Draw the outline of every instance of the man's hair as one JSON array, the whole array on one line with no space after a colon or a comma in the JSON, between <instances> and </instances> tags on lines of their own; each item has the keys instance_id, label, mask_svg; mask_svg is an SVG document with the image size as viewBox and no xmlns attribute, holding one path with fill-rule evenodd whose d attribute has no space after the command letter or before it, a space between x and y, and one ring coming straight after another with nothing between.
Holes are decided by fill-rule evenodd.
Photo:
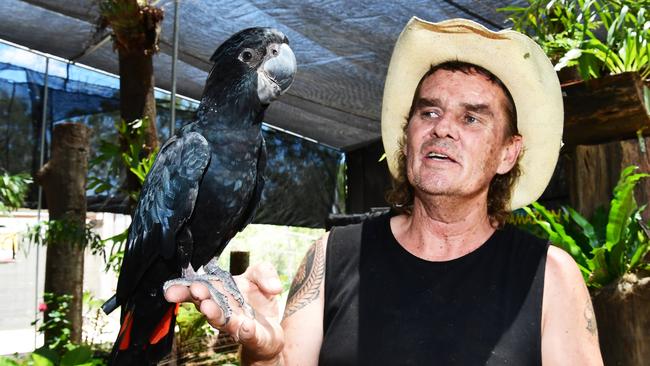
<instances>
[{"instance_id":1,"label":"man's hair","mask_svg":"<svg viewBox=\"0 0 650 366\"><path fill-rule=\"evenodd\" d=\"M400 213L411 214L414 200L414 188L408 180L406 168L406 157L403 151L406 141L407 130L409 122L417 107L416 103L419 97L423 81L439 70L443 70L468 74L478 74L484 76L502 89L506 97L505 110L507 119L507 125L504 138L508 138L518 135L516 109L512 96L501 80L485 68L469 63L458 61L449 61L431 67L420 80L414 94L409 113L403 126L403 134L400 140L397 155L397 177L391 177L392 187L387 193L386 198L389 204ZM506 206L510 199L513 187L521 172L518 161L508 173L495 175L490 183L488 191L488 214L493 225L500 228L504 225L509 212ZM523 152L519 154L520 159Z\"/></svg>"}]
</instances>

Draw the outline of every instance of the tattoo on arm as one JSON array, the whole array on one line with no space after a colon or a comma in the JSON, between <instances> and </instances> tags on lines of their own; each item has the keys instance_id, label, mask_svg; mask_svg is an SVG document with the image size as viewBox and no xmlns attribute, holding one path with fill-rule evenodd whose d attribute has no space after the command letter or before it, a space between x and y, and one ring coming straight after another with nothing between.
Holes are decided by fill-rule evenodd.
<instances>
[{"instance_id":1,"label":"tattoo on arm","mask_svg":"<svg viewBox=\"0 0 650 366\"><path fill-rule=\"evenodd\" d=\"M585 318L587 323L586 328L592 336L597 336L597 328L594 310L590 299L587 299L587 300L584 312L584 316Z\"/></svg>"},{"instance_id":2,"label":"tattoo on arm","mask_svg":"<svg viewBox=\"0 0 650 366\"><path fill-rule=\"evenodd\" d=\"M306 306L318 297L320 292L320 287L324 274L324 266L325 262L324 251L322 240L317 240L307 252L300 266L297 271L292 283L289 293L286 307L284 313L284 318L288 317L297 311Z\"/></svg>"}]
</instances>

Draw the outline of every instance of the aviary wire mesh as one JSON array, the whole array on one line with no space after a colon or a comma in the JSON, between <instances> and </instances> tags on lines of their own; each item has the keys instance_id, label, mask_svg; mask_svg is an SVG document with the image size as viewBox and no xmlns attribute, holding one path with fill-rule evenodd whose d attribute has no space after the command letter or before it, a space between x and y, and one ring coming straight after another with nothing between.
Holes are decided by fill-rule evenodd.
<instances>
[{"instance_id":1,"label":"aviary wire mesh","mask_svg":"<svg viewBox=\"0 0 650 366\"><path fill-rule=\"evenodd\" d=\"M338 169L342 152L265 126L263 130L267 144L268 158L266 174L266 183L260 207L254 222L259 223L309 227L323 227L327 216L331 212L339 212L342 203L336 200L336 187ZM0 80L0 169L12 173L37 171L39 162L44 74L32 69L0 61ZM46 140L46 153L49 148L51 131L55 123L74 121L86 124L93 129L92 149L95 154L101 140L117 141L117 132L114 125L119 116L119 92L117 79L107 81L107 76L89 71L75 70L80 68L51 59L51 69L66 72L64 76L49 75L48 80L48 96ZM119 192L120 176L108 176L113 185L112 189L98 195L92 190L88 191L89 210L126 213L126 197ZM164 141L169 135L169 95L157 91L157 123L160 141ZM186 99L177 104L176 122L177 128L192 120L197 103ZM91 166L89 176L102 176L106 166ZM77 80L69 78L72 73L80 76ZM35 202L36 196L32 193L31 199ZM1 50L10 46L1 46Z\"/></svg>"}]
</instances>

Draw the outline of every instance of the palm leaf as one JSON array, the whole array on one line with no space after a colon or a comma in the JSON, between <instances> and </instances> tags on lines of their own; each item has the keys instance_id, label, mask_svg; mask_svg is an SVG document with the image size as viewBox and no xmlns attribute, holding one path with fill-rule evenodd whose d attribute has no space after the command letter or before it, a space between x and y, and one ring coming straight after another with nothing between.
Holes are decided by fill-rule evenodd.
<instances>
[{"instance_id":1,"label":"palm leaf","mask_svg":"<svg viewBox=\"0 0 650 366\"><path fill-rule=\"evenodd\" d=\"M639 167L631 166L626 168L621 172L621 176L617 184L614 189L614 196L611 202L610 207L609 218L606 231L606 241L605 245L610 252L616 244L617 245L620 243L625 229L630 221L632 214L637 207L634 197L634 189L639 180L650 176L649 174L642 173L636 174L631 174Z\"/></svg>"},{"instance_id":2,"label":"palm leaf","mask_svg":"<svg viewBox=\"0 0 650 366\"><path fill-rule=\"evenodd\" d=\"M550 242L569 253L574 259L578 265L585 279L588 278L592 268L591 262L584 254L579 246L575 243L574 239L567 235L562 225L556 221L552 214L542 205L536 202L531 204L543 217L545 221L538 219L537 215L528 207L524 207L524 209L534 222L548 234Z\"/></svg>"},{"instance_id":3,"label":"palm leaf","mask_svg":"<svg viewBox=\"0 0 650 366\"><path fill-rule=\"evenodd\" d=\"M581 234L587 238L588 242L592 248L598 247L598 237L595 230L593 225L585 218L572 208L570 207L565 207L564 209L568 214L571 219L579 226L581 230Z\"/></svg>"}]
</instances>

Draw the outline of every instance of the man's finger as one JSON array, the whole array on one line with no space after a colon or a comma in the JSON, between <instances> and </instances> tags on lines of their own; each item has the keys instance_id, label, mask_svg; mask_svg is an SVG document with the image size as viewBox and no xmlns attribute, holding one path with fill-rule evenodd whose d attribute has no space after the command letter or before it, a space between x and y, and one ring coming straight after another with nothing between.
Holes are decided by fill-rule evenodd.
<instances>
[{"instance_id":1,"label":"man's finger","mask_svg":"<svg viewBox=\"0 0 650 366\"><path fill-rule=\"evenodd\" d=\"M168 302L176 303L187 302L192 301L192 299L189 288L185 286L179 285L173 285L166 290L164 294L165 298Z\"/></svg>"},{"instance_id":2,"label":"man's finger","mask_svg":"<svg viewBox=\"0 0 650 366\"><path fill-rule=\"evenodd\" d=\"M193 300L198 302L211 298L211 296L207 286L205 284L198 282L194 282L190 285L189 289L191 296Z\"/></svg>"},{"instance_id":3,"label":"man's finger","mask_svg":"<svg viewBox=\"0 0 650 366\"><path fill-rule=\"evenodd\" d=\"M271 359L281 352L284 343L282 331L277 323L277 328L263 321L261 322L253 319L245 318L240 324L237 331L237 337L235 337L243 347L246 352L250 354L256 354L259 359Z\"/></svg>"},{"instance_id":4,"label":"man's finger","mask_svg":"<svg viewBox=\"0 0 650 366\"><path fill-rule=\"evenodd\" d=\"M249 267L243 275L246 279L255 284L263 292L269 295L276 295L281 293L283 289L282 284L275 268L269 263L263 262L265 263L260 263L253 266Z\"/></svg>"},{"instance_id":5,"label":"man's finger","mask_svg":"<svg viewBox=\"0 0 650 366\"><path fill-rule=\"evenodd\" d=\"M204 314L209 324L213 327L219 329L224 329L225 321L225 317L220 307L211 298L201 301L199 305L199 311Z\"/></svg>"},{"instance_id":6,"label":"man's finger","mask_svg":"<svg viewBox=\"0 0 650 366\"><path fill-rule=\"evenodd\" d=\"M254 320L250 319L244 319L238 329L238 338L241 344L247 346L257 346L260 342L256 337L256 325Z\"/></svg>"}]
</instances>

